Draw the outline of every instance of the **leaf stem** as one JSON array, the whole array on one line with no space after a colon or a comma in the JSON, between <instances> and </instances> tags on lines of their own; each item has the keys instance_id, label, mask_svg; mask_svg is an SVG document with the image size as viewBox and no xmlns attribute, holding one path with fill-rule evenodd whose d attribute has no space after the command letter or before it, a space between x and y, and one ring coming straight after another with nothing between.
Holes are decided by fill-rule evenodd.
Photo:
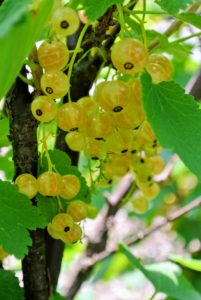
<instances>
[{"instance_id":1,"label":"leaf stem","mask_svg":"<svg viewBox=\"0 0 201 300\"><path fill-rule=\"evenodd\" d=\"M85 24L80 34L77 42L76 47L73 53L72 57L70 61L68 72L68 74L69 82L70 82L73 66L78 52L79 52L81 48L81 44L87 29L89 27L90 23L89 22ZM69 102L71 102L71 98L70 91L69 89L68 96Z\"/></svg>"},{"instance_id":2,"label":"leaf stem","mask_svg":"<svg viewBox=\"0 0 201 300\"><path fill-rule=\"evenodd\" d=\"M142 21L145 22L146 12L146 0L143 0L143 12Z\"/></svg>"},{"instance_id":3,"label":"leaf stem","mask_svg":"<svg viewBox=\"0 0 201 300\"><path fill-rule=\"evenodd\" d=\"M33 81L30 79L29 79L25 76L20 73L19 72L18 76L22 81L28 85L31 85L33 88L34 84L33 86Z\"/></svg>"},{"instance_id":4,"label":"leaf stem","mask_svg":"<svg viewBox=\"0 0 201 300\"><path fill-rule=\"evenodd\" d=\"M194 34L193 34L183 38L178 39L172 42L171 43L171 44L175 44L180 43L192 38L196 37L201 36L201 32L199 32Z\"/></svg>"},{"instance_id":5,"label":"leaf stem","mask_svg":"<svg viewBox=\"0 0 201 300\"><path fill-rule=\"evenodd\" d=\"M122 6L119 4L115 5L117 6L117 8L119 16L119 21L121 29L120 32L120 36L122 40L124 37L125 27L124 16Z\"/></svg>"}]
</instances>

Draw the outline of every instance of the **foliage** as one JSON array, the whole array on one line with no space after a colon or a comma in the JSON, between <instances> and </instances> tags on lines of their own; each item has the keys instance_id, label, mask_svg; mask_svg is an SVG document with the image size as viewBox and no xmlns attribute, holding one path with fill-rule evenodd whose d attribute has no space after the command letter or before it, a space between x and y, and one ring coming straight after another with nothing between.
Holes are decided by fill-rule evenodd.
<instances>
[{"instance_id":1,"label":"foliage","mask_svg":"<svg viewBox=\"0 0 201 300\"><path fill-rule=\"evenodd\" d=\"M19 287L19 283L18 280L11 271L6 271L2 269L0 271L0 295L1 299L10 300L22 300L24 299L23 294L23 289Z\"/></svg>"},{"instance_id":2,"label":"foliage","mask_svg":"<svg viewBox=\"0 0 201 300\"><path fill-rule=\"evenodd\" d=\"M201 141L201 116L199 100L201 96L197 85L190 96L186 91L186 84L199 69L199 61L191 53L200 52L198 45L201 33L200 1L190 0L173 1L163 0L142 1L106 0L99 1L85 0L24 0L20 1L4 0L0 7L0 41L1 45L0 68L0 256L2 263L0 270L0 299L22 300L25 294L37 293L35 286L40 287L41 299L60 300L74 297L78 300L97 298L92 285L116 279L130 288L129 280L140 289L146 290L146 281L153 284L154 294L163 293L168 299L197 300L201 298L199 281L201 277L200 246L196 248L201 231L200 217ZM66 242L63 261L65 270L80 256L80 260L74 270L75 276L68 274L72 289L63 297L61 287L56 290L56 283L59 275L63 246L62 241ZM24 289L20 287L14 272L5 270L4 266L8 263L10 269L9 255L13 255L21 262L24 279ZM32 175L37 193L33 200L26 197L26 188L33 189L29 182L22 182L22 186L13 183L16 176L27 172ZM171 252L163 254L163 244L159 244L159 258L157 252L157 237L148 242L148 249L143 243L146 236L150 237L152 232L157 232L171 243ZM32 100L44 94L54 106L54 112L41 100L35 110L31 105ZM40 43L44 40L53 47L46 48L41 58L37 53ZM75 290L91 276L88 293ZM28 127L30 136L37 138L31 143L27 142L23 135ZM67 207L77 199L77 206L73 214ZM132 252L131 244L143 256L138 259ZM64 184L64 175L71 175L75 180ZM171 222L172 226L163 231L161 227ZM30 265L35 271L32 277L29 270ZM51 278L53 286L49 286L48 278ZM45 173L45 180L38 180ZM34 150L35 157L28 156ZM27 96L24 104L22 94ZM54 99L58 95L63 97Z\"/></svg>"}]
</instances>

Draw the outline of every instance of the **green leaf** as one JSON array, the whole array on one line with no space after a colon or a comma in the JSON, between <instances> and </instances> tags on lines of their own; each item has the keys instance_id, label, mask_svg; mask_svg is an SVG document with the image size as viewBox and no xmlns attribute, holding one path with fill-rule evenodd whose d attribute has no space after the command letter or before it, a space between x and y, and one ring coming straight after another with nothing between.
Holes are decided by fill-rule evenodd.
<instances>
[{"instance_id":1,"label":"green leaf","mask_svg":"<svg viewBox=\"0 0 201 300\"><path fill-rule=\"evenodd\" d=\"M19 287L19 283L13 272L0 269L0 299L5 300L22 300L24 299L23 294L23 289Z\"/></svg>"},{"instance_id":2,"label":"green leaf","mask_svg":"<svg viewBox=\"0 0 201 300\"><path fill-rule=\"evenodd\" d=\"M52 197L45 197L39 194L38 194L36 198L38 208L41 214L44 218L46 221L46 226L50 221L51 223L52 218L58 213L58 202L56 198Z\"/></svg>"},{"instance_id":3,"label":"green leaf","mask_svg":"<svg viewBox=\"0 0 201 300\"><path fill-rule=\"evenodd\" d=\"M8 138L9 130L9 123L8 118L3 117L1 118L0 119L0 147L2 147L10 145Z\"/></svg>"},{"instance_id":4,"label":"green leaf","mask_svg":"<svg viewBox=\"0 0 201 300\"><path fill-rule=\"evenodd\" d=\"M104 14L109 7L116 4L122 4L123 2L123 0L103 0L94 2L94 0L83 0L83 4L85 9L86 9L86 14L92 22L93 21L94 21Z\"/></svg>"},{"instance_id":5,"label":"green leaf","mask_svg":"<svg viewBox=\"0 0 201 300\"><path fill-rule=\"evenodd\" d=\"M45 23L51 11L53 0L46 0L42 1L37 12L33 12L27 8L26 3L27 5L30 1L23 0L21 6L21 1L8 0L3 2L5 3L1 6L0 13L0 20L5 20L0 23L0 42L1 46L0 65L0 100L5 95L13 83L23 64L26 58L30 53L35 41L39 39L42 31L43 31ZM14 6L17 11L11 6L16 2ZM9 65L9 71L7 70Z\"/></svg>"},{"instance_id":6,"label":"green leaf","mask_svg":"<svg viewBox=\"0 0 201 300\"><path fill-rule=\"evenodd\" d=\"M59 294L60 293L56 293L50 297L49 300L65 300L67 299Z\"/></svg>"},{"instance_id":7,"label":"green leaf","mask_svg":"<svg viewBox=\"0 0 201 300\"><path fill-rule=\"evenodd\" d=\"M46 225L46 223L42 216L39 213L38 209L32 205L30 200L24 195L20 193L15 185L5 181L0 181L0 208L1 206L0 215L0 243L8 253L14 254L18 258L23 258L28 251L27 247L31 245L31 239L29 235L28 229L33 230L37 228L44 228Z\"/></svg>"},{"instance_id":8,"label":"green leaf","mask_svg":"<svg viewBox=\"0 0 201 300\"><path fill-rule=\"evenodd\" d=\"M25 15L28 8L28 5L33 1L29 0L23 0L19 1L13 0L8 0L4 2L3 3L0 8L0 21L1 27L0 25L1 30L0 33L0 37L5 36L12 27L19 23L23 20L24 15Z\"/></svg>"},{"instance_id":9,"label":"green leaf","mask_svg":"<svg viewBox=\"0 0 201 300\"><path fill-rule=\"evenodd\" d=\"M184 267L188 268L195 271L201 272L201 260L185 258L185 257L175 255L171 255L169 258L170 260L179 264Z\"/></svg>"},{"instance_id":10,"label":"green leaf","mask_svg":"<svg viewBox=\"0 0 201 300\"><path fill-rule=\"evenodd\" d=\"M201 29L201 16L199 15L197 15L193 13L180 13L182 14L178 14L174 16L182 21L189 23L198 28Z\"/></svg>"},{"instance_id":11,"label":"green leaf","mask_svg":"<svg viewBox=\"0 0 201 300\"><path fill-rule=\"evenodd\" d=\"M186 7L196 1L194 0L182 0L178 1L172 0L155 0L155 1L160 7L166 11L171 14L175 14L176 13L181 9L185 9Z\"/></svg>"},{"instance_id":12,"label":"green leaf","mask_svg":"<svg viewBox=\"0 0 201 300\"><path fill-rule=\"evenodd\" d=\"M71 165L71 161L69 156L63 151L56 149L49 151L49 154L51 161L55 167L58 173L62 174L62 175L66 174L66 172L67 168ZM42 173L48 169L48 162L46 156L44 155L41 163L42 167L40 171L40 173Z\"/></svg>"},{"instance_id":13,"label":"green leaf","mask_svg":"<svg viewBox=\"0 0 201 300\"><path fill-rule=\"evenodd\" d=\"M150 77L147 73L142 75L142 86L144 107L149 121L155 132L157 137L164 148L170 148L178 154L189 169L193 172L201 179L201 157L200 153L201 145L201 111L198 105L192 96L186 95L183 89L179 85L172 81L168 82L162 82L158 84L153 84Z\"/></svg>"},{"instance_id":14,"label":"green leaf","mask_svg":"<svg viewBox=\"0 0 201 300\"><path fill-rule=\"evenodd\" d=\"M201 299L201 296L186 279L182 274L180 267L175 264L167 262L150 265L144 267L140 262L130 251L127 247L121 244L120 247L120 252L124 253L133 266L138 268L145 276L147 278L151 281L155 288L157 292L162 292L169 296L179 300L197 300Z\"/></svg>"}]
</instances>

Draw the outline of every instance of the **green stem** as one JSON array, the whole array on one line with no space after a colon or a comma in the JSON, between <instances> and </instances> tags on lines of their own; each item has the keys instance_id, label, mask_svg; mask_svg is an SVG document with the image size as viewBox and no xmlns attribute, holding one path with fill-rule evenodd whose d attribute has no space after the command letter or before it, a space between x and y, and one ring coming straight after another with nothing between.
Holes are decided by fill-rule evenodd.
<instances>
[{"instance_id":1,"label":"green stem","mask_svg":"<svg viewBox=\"0 0 201 300\"><path fill-rule=\"evenodd\" d=\"M134 14L133 16L139 23L140 24L143 38L143 40L145 48L147 48L147 44L146 33L144 25L144 21L140 19L137 15ZM132 12L131 13L132 15Z\"/></svg>"},{"instance_id":2,"label":"green stem","mask_svg":"<svg viewBox=\"0 0 201 300\"><path fill-rule=\"evenodd\" d=\"M154 292L150 298L149 300L154 300L155 297L157 293L157 291L154 291Z\"/></svg>"},{"instance_id":3,"label":"green stem","mask_svg":"<svg viewBox=\"0 0 201 300\"><path fill-rule=\"evenodd\" d=\"M119 16L119 22L121 27L120 34L121 39L125 38L124 37L125 27L124 16L122 6L119 4L115 5L117 6L117 8Z\"/></svg>"},{"instance_id":4,"label":"green stem","mask_svg":"<svg viewBox=\"0 0 201 300\"><path fill-rule=\"evenodd\" d=\"M175 44L180 43L192 38L196 37L201 36L201 32L199 32L194 34L193 34L183 38L178 39L172 42L171 43L171 44Z\"/></svg>"},{"instance_id":5,"label":"green stem","mask_svg":"<svg viewBox=\"0 0 201 300\"><path fill-rule=\"evenodd\" d=\"M73 53L72 57L70 61L68 73L69 82L70 82L73 66L78 52L80 51L82 41L86 32L87 28L89 27L90 23L86 23L83 28L79 36L76 47ZM71 102L71 100L70 89L68 95L69 102Z\"/></svg>"},{"instance_id":6,"label":"green stem","mask_svg":"<svg viewBox=\"0 0 201 300\"><path fill-rule=\"evenodd\" d=\"M132 1L125 6L125 8L127 8L135 6L137 4L138 0L133 0L135 1Z\"/></svg>"},{"instance_id":7,"label":"green stem","mask_svg":"<svg viewBox=\"0 0 201 300\"><path fill-rule=\"evenodd\" d=\"M124 11L128 13L129 14L135 15L140 14L144 14L144 10L139 10L131 11L130 9L124 8ZM162 11L150 11L146 10L146 14L157 15L166 15L169 13Z\"/></svg>"},{"instance_id":8,"label":"green stem","mask_svg":"<svg viewBox=\"0 0 201 300\"><path fill-rule=\"evenodd\" d=\"M32 85L30 86L34 87L33 82L31 79L29 79L25 76L20 73L19 72L18 76L22 81L28 85Z\"/></svg>"},{"instance_id":9,"label":"green stem","mask_svg":"<svg viewBox=\"0 0 201 300\"><path fill-rule=\"evenodd\" d=\"M146 12L146 0L143 0L143 12L142 21L145 22Z\"/></svg>"}]
</instances>

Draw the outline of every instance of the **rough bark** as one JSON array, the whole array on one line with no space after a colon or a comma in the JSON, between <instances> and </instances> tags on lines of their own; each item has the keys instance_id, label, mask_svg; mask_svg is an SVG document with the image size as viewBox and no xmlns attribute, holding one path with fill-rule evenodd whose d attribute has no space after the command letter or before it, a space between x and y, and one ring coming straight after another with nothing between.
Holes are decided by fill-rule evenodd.
<instances>
[{"instance_id":1,"label":"rough bark","mask_svg":"<svg viewBox=\"0 0 201 300\"><path fill-rule=\"evenodd\" d=\"M33 117L30 109L30 105L32 98L28 90L28 86L18 78L6 97L6 108L10 123L10 139L12 143L13 151L13 156L15 171L14 179L20 174L25 173L29 173L37 177L37 163L38 159L37 146L37 137L36 135L37 125L36 121ZM22 261L22 265L24 285L25 297L26 300L47 300L49 295L49 287L48 272L47 272L45 255L44 230L29 231L32 239L32 245L29 249L28 253ZM33 198L33 205L37 205L36 204Z\"/></svg>"}]
</instances>

